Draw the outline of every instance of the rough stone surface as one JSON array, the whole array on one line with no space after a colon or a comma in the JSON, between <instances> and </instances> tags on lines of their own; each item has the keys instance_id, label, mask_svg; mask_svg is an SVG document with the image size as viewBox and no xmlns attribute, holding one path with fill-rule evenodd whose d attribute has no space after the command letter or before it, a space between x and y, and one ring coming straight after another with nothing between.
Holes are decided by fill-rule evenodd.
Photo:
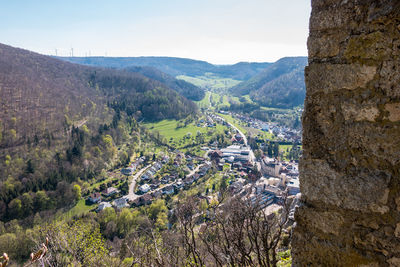
<instances>
[{"instance_id":1,"label":"rough stone surface","mask_svg":"<svg viewBox=\"0 0 400 267\"><path fill-rule=\"evenodd\" d=\"M400 121L400 103L389 103L385 105L386 112L387 110L388 112L388 118L391 122L395 122Z\"/></svg>"},{"instance_id":2,"label":"rough stone surface","mask_svg":"<svg viewBox=\"0 0 400 267\"><path fill-rule=\"evenodd\" d=\"M396 258L394 257L388 260L389 266L398 267L400 266L400 258Z\"/></svg>"},{"instance_id":3,"label":"rough stone surface","mask_svg":"<svg viewBox=\"0 0 400 267\"><path fill-rule=\"evenodd\" d=\"M397 206L397 211L399 211L400 213L400 196L396 198L395 201L395 202Z\"/></svg>"},{"instance_id":4,"label":"rough stone surface","mask_svg":"<svg viewBox=\"0 0 400 267\"><path fill-rule=\"evenodd\" d=\"M395 231L395 236L398 238L400 238L400 223L397 223Z\"/></svg>"},{"instance_id":5,"label":"rough stone surface","mask_svg":"<svg viewBox=\"0 0 400 267\"><path fill-rule=\"evenodd\" d=\"M296 210L295 217L297 224L293 232L292 253L294 266L400 266L400 48L400 1L396 0L312 0L312 10L310 22L310 33L308 41L309 55L309 65L305 71L307 91L303 116L303 157L300 163L300 187L302 194L302 206Z\"/></svg>"},{"instance_id":6,"label":"rough stone surface","mask_svg":"<svg viewBox=\"0 0 400 267\"><path fill-rule=\"evenodd\" d=\"M310 94L321 92L328 93L341 90L353 90L358 88L365 87L368 82L372 80L376 73L376 67L357 64L328 64L312 64L306 68L306 76L311 83L307 83L307 89Z\"/></svg>"}]
</instances>

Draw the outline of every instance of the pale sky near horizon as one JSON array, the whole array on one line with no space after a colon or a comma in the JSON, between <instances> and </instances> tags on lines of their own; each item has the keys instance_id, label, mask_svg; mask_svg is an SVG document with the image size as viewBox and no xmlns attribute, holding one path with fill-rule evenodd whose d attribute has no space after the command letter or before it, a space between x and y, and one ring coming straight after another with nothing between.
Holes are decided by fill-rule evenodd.
<instances>
[{"instance_id":1,"label":"pale sky near horizon","mask_svg":"<svg viewBox=\"0 0 400 267\"><path fill-rule=\"evenodd\" d=\"M263 62L267 61L271 62L285 56L307 56L306 44L308 33L308 24L311 8L310 0L108 0L40 0L14 0L10 1L0 0L0 43L22 48L45 54L55 55L57 49L58 56L69 56L73 47L74 56L167 56L182 57L203 60L216 64L231 64L242 61Z\"/></svg>"}]
</instances>

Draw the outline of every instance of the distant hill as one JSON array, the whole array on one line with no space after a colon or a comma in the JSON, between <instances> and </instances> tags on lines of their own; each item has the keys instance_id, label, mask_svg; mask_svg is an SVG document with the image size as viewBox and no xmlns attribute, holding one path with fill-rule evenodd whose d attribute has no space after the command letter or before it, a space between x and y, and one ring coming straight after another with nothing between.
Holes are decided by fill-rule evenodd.
<instances>
[{"instance_id":1,"label":"distant hill","mask_svg":"<svg viewBox=\"0 0 400 267\"><path fill-rule=\"evenodd\" d=\"M251 92L250 96L252 100L264 106L273 107L285 108L289 108L300 105L304 103L305 94L305 90L304 71L301 67L291 72L280 76L265 84L258 90Z\"/></svg>"},{"instance_id":2,"label":"distant hill","mask_svg":"<svg viewBox=\"0 0 400 267\"><path fill-rule=\"evenodd\" d=\"M120 69L133 66L144 66L156 68L172 76L185 75L194 77L197 76L202 76L207 73L212 73L219 76L229 78L240 80L246 80L255 75L271 64L272 63L254 63L242 62L232 65L214 65L204 61L195 60L183 58L167 57L58 57L60 59L75 63L92 66L97 66Z\"/></svg>"},{"instance_id":3,"label":"distant hill","mask_svg":"<svg viewBox=\"0 0 400 267\"><path fill-rule=\"evenodd\" d=\"M142 74L143 75L154 80L156 80L164 84L168 87L176 91L180 94L191 100L198 101L204 98L205 93L204 89L202 89L194 85L183 80L180 80L153 67L146 67L132 66L125 68L125 70Z\"/></svg>"},{"instance_id":4,"label":"distant hill","mask_svg":"<svg viewBox=\"0 0 400 267\"><path fill-rule=\"evenodd\" d=\"M249 94L252 100L264 106L287 108L303 104L305 95L304 68L307 64L307 57L285 57L270 65L261 72L250 79L230 88L230 91L233 95L240 96Z\"/></svg>"},{"instance_id":5,"label":"distant hill","mask_svg":"<svg viewBox=\"0 0 400 267\"><path fill-rule=\"evenodd\" d=\"M272 64L273 63L266 63L268 62L263 63L247 62L240 62L233 65L219 65L217 70L216 73L223 77L231 78L237 80L245 81L256 75Z\"/></svg>"},{"instance_id":6,"label":"distant hill","mask_svg":"<svg viewBox=\"0 0 400 267\"><path fill-rule=\"evenodd\" d=\"M45 132L52 133L63 131L66 118L74 122L78 122L82 120L97 120L100 116L112 115L112 110L105 108L108 102L131 115L148 120L159 120L167 118L182 118L196 111L196 107L194 103L182 97L162 83L148 78L140 74L116 70L95 68L73 64L50 57L41 55L28 51L0 44L0 118L2 138L0 138L0 147L15 145L35 136L43 136Z\"/></svg>"}]
</instances>

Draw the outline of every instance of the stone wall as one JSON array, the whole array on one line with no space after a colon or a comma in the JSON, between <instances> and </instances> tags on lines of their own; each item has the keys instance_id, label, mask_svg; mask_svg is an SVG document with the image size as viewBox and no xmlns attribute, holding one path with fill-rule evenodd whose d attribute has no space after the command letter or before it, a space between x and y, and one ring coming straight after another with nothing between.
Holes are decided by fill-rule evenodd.
<instances>
[{"instance_id":1,"label":"stone wall","mask_svg":"<svg viewBox=\"0 0 400 267\"><path fill-rule=\"evenodd\" d=\"M302 206L297 209L295 216L297 223L293 234L292 253L294 266L400 266L400 4L399 0L386 1L356 0L312 0L312 12L310 22L310 35L308 40L309 64L305 71L307 92L303 117L303 157L300 163L300 183L302 195Z\"/></svg>"}]
</instances>

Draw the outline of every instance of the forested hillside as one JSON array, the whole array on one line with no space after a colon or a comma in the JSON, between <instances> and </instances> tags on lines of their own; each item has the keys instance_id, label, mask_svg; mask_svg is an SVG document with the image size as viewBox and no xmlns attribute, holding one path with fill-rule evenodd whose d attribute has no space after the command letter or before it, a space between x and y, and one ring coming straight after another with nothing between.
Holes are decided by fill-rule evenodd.
<instances>
[{"instance_id":1,"label":"forested hillside","mask_svg":"<svg viewBox=\"0 0 400 267\"><path fill-rule=\"evenodd\" d=\"M250 96L252 100L262 105L262 106L273 107L289 108L300 105L304 104L305 93L305 89L304 72L303 68L298 68L291 72L280 76L265 84L257 90L251 92Z\"/></svg>"},{"instance_id":2,"label":"forested hillside","mask_svg":"<svg viewBox=\"0 0 400 267\"><path fill-rule=\"evenodd\" d=\"M133 66L125 68L128 71L139 73L147 77L160 82L182 95L191 100L198 101L203 98L205 94L204 90L194 85L183 80L177 79L170 75L162 72L157 69L153 67L146 67Z\"/></svg>"},{"instance_id":3,"label":"forested hillside","mask_svg":"<svg viewBox=\"0 0 400 267\"><path fill-rule=\"evenodd\" d=\"M242 62L232 65L214 65L204 61L195 60L183 58L165 57L59 57L62 59L71 62L85 65L107 67L120 69L133 66L143 66L154 67L172 76L185 75L194 77L197 76L202 76L208 73L211 73L226 78L230 78L238 80L246 80L257 74L272 63L254 63Z\"/></svg>"},{"instance_id":4,"label":"forested hillside","mask_svg":"<svg viewBox=\"0 0 400 267\"><path fill-rule=\"evenodd\" d=\"M307 64L307 57L286 57L288 58L283 58L272 64L255 76L250 79L235 86L230 89L231 93L236 96L249 95L253 101L265 106L275 107L290 108L297 105L303 104L305 95L304 68Z\"/></svg>"},{"instance_id":5,"label":"forested hillside","mask_svg":"<svg viewBox=\"0 0 400 267\"><path fill-rule=\"evenodd\" d=\"M143 119L151 121L169 118L180 119L196 112L196 105L159 82L135 73L82 66L73 64L49 57L4 45L0 45L0 219L4 221L16 218L23 218L39 211L65 206L74 201L75 193L73 183L80 180L92 179L106 167L112 165L124 164L131 152L128 145L125 151L117 151L116 146L130 140L134 145L138 129L136 119Z\"/></svg>"}]
</instances>

